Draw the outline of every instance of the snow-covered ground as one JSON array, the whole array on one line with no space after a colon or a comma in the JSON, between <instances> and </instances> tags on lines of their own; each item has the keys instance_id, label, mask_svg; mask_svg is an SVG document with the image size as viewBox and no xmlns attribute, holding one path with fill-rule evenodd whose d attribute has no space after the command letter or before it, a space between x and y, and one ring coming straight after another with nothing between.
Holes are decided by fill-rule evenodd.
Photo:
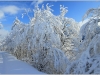
<instances>
[{"instance_id":1,"label":"snow-covered ground","mask_svg":"<svg viewBox=\"0 0 100 75\"><path fill-rule=\"evenodd\" d=\"M0 74L45 74L41 72L40 72L28 64L19 60L18 60L13 56L12 55L7 53L7 52L0 51Z\"/></svg>"}]
</instances>

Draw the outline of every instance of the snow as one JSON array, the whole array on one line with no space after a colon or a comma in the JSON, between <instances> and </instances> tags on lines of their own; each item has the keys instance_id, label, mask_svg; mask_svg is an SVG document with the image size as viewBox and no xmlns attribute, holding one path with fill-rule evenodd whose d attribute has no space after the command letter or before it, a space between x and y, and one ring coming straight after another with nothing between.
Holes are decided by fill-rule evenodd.
<instances>
[{"instance_id":1,"label":"snow","mask_svg":"<svg viewBox=\"0 0 100 75\"><path fill-rule=\"evenodd\" d=\"M89 19L85 19L84 21L80 21L79 24L81 28L82 26L83 25L89 21Z\"/></svg>"},{"instance_id":2,"label":"snow","mask_svg":"<svg viewBox=\"0 0 100 75\"><path fill-rule=\"evenodd\" d=\"M1 44L0 47L1 50L8 51L6 52L0 52L0 73L3 74L28 74L45 74L43 72L50 74L65 74L63 73L72 74L91 74L100 73L100 27L100 20L98 17L99 12L95 12L98 10L91 9L88 11L84 17L85 20L78 23L73 19L71 18L64 17L64 16L67 12L68 11L66 7L62 6L60 6L60 15L58 16L54 15L50 6L46 5L46 8L42 7L42 9L37 6L34 10L34 16L27 25L23 23L16 17L16 18L12 27L12 31L10 33L0 44ZM93 11L97 14L93 16L92 16L89 18L85 19L91 12L92 11ZM40 71L37 71L35 68L36 68ZM8 52L12 54L10 54L6 53ZM16 56L17 58L17 59L15 58ZM36 67L34 68L32 66ZM42 72L38 72L41 71L43 71Z\"/></svg>"},{"instance_id":3,"label":"snow","mask_svg":"<svg viewBox=\"0 0 100 75\"><path fill-rule=\"evenodd\" d=\"M50 6L46 5L46 8L42 8L42 9L37 6L34 10L34 16L27 25L23 23L16 17L16 18L13 25L12 24L12 29L10 33L7 37L3 42L3 43L0 48L5 51L9 52L10 53L16 57L17 57L17 59L25 61L30 64L36 68L40 71L51 74L54 73L58 74L60 73L64 73L66 70L68 63L69 65L69 60L72 60L76 58L76 55L77 51L75 51L76 47L78 46L79 42L77 37L78 37L80 27L76 24L78 24L74 19L70 18L64 17L68 10L67 11L67 7L61 6L60 7L60 14L57 16L52 13L52 8L51 10Z\"/></svg>"},{"instance_id":4,"label":"snow","mask_svg":"<svg viewBox=\"0 0 100 75\"><path fill-rule=\"evenodd\" d=\"M78 51L80 51L80 55L79 55L80 57L78 59L71 63L71 66L69 65L66 71L66 73L77 74L100 74L100 24L98 16L97 17L93 18L95 17L90 18L87 22L82 24L83 23L79 23L83 25L81 25L80 33L82 37L82 39L81 37L82 41L79 47L78 46ZM98 13L97 11L96 13Z\"/></svg>"},{"instance_id":5,"label":"snow","mask_svg":"<svg viewBox=\"0 0 100 75\"><path fill-rule=\"evenodd\" d=\"M100 26L100 22L98 22L98 26Z\"/></svg>"},{"instance_id":6,"label":"snow","mask_svg":"<svg viewBox=\"0 0 100 75\"><path fill-rule=\"evenodd\" d=\"M41 72L40 72L30 65L26 63L16 59L17 58L8 53L3 51L0 51L0 74L45 74Z\"/></svg>"}]
</instances>

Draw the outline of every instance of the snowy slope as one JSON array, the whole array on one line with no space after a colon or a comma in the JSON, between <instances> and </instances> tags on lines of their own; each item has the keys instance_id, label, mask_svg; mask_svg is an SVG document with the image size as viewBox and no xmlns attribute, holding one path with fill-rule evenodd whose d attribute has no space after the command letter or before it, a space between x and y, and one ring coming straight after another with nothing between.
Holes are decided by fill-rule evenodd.
<instances>
[{"instance_id":1,"label":"snowy slope","mask_svg":"<svg viewBox=\"0 0 100 75\"><path fill-rule=\"evenodd\" d=\"M12 55L7 53L8 52L0 52L0 74L45 74L41 72L40 72L28 64L19 60L18 60L13 56Z\"/></svg>"}]
</instances>

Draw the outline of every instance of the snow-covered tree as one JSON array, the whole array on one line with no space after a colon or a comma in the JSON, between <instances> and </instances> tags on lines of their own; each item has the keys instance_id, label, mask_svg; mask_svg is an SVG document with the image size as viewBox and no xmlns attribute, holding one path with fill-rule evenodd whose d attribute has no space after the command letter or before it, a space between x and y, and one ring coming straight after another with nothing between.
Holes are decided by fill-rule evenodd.
<instances>
[{"instance_id":1,"label":"snow-covered tree","mask_svg":"<svg viewBox=\"0 0 100 75\"><path fill-rule=\"evenodd\" d=\"M100 15L99 14L100 10L98 7L97 9L91 8L93 9L89 9L83 17L83 19L89 16L87 15L90 15L90 17L87 22L83 25L82 25L80 33L81 37L82 44L80 45L79 49L83 51L84 49L85 51L91 41L95 36L96 35L100 33L100 24L99 26L100 18L99 20Z\"/></svg>"},{"instance_id":2,"label":"snow-covered tree","mask_svg":"<svg viewBox=\"0 0 100 75\"><path fill-rule=\"evenodd\" d=\"M35 67L39 70L48 73L65 73L66 69L69 64L70 60L75 60L77 56L77 52L76 48L78 47L79 43L78 39L79 35L79 29L80 29L77 22L74 19L65 17L64 16L67 12L68 10L63 6L60 7L60 10L61 14L57 16L56 16L52 13L52 9L47 4L45 9L43 5L41 9L37 6L36 7L34 10L34 17L31 19L30 20L29 24L25 24L20 21L16 16L16 18L12 27L12 30L5 40L3 45L4 49L5 50L11 53L17 57L19 59L25 61L29 63Z\"/></svg>"},{"instance_id":3,"label":"snow-covered tree","mask_svg":"<svg viewBox=\"0 0 100 75\"><path fill-rule=\"evenodd\" d=\"M79 74L99 74L100 72L100 57L99 59L100 55L100 42L99 44L100 40L99 41L100 37L100 32L99 17L100 17L99 12L99 8L95 9L89 9L85 15L85 17L91 14L91 15L88 21L83 25L82 25L80 33L82 37L81 39L81 43L78 49L80 54L78 58L78 59L71 63L70 67L69 65L68 68L66 69L66 73Z\"/></svg>"}]
</instances>

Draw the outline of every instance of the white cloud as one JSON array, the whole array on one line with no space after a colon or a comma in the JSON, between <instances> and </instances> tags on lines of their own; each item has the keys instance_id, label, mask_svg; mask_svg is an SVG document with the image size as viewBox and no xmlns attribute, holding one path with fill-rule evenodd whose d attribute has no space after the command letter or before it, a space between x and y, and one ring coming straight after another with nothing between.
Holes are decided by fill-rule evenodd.
<instances>
[{"instance_id":1,"label":"white cloud","mask_svg":"<svg viewBox=\"0 0 100 75\"><path fill-rule=\"evenodd\" d=\"M30 4L32 5L36 4L40 4L44 2L46 0L35 0Z\"/></svg>"},{"instance_id":2,"label":"white cloud","mask_svg":"<svg viewBox=\"0 0 100 75\"><path fill-rule=\"evenodd\" d=\"M38 4L44 3L43 2L44 0L38 0Z\"/></svg>"},{"instance_id":3,"label":"white cloud","mask_svg":"<svg viewBox=\"0 0 100 75\"><path fill-rule=\"evenodd\" d=\"M4 37L5 36L9 33L8 31L4 29L0 29L0 36Z\"/></svg>"},{"instance_id":4,"label":"white cloud","mask_svg":"<svg viewBox=\"0 0 100 75\"><path fill-rule=\"evenodd\" d=\"M0 23L0 41L1 41L6 37L9 32L7 30L3 29L3 26L1 22Z\"/></svg>"},{"instance_id":5,"label":"white cloud","mask_svg":"<svg viewBox=\"0 0 100 75\"><path fill-rule=\"evenodd\" d=\"M0 19L4 18L4 12L0 10Z\"/></svg>"},{"instance_id":6,"label":"white cloud","mask_svg":"<svg viewBox=\"0 0 100 75\"><path fill-rule=\"evenodd\" d=\"M19 8L13 5L11 6L5 6L1 8L3 9L1 9L4 13L17 14L19 10Z\"/></svg>"},{"instance_id":7,"label":"white cloud","mask_svg":"<svg viewBox=\"0 0 100 75\"><path fill-rule=\"evenodd\" d=\"M5 17L5 14L9 14L12 15L17 14L20 9L16 6L12 5L8 5L10 6L0 6L0 19L1 19Z\"/></svg>"},{"instance_id":8,"label":"white cloud","mask_svg":"<svg viewBox=\"0 0 100 75\"><path fill-rule=\"evenodd\" d=\"M9 32L8 31L4 29L0 29L0 41L1 41L6 37Z\"/></svg>"}]
</instances>

